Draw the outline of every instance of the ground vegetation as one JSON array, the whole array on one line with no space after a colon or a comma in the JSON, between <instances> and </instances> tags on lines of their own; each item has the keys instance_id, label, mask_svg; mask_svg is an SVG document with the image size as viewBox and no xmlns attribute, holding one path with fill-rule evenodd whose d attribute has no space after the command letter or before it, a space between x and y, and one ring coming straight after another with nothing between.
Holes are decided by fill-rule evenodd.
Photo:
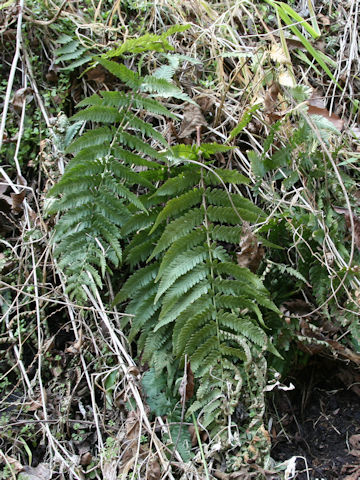
<instances>
[{"instance_id":1,"label":"ground vegetation","mask_svg":"<svg viewBox=\"0 0 360 480\"><path fill-rule=\"evenodd\" d=\"M360 330L359 315L360 269L359 162L360 155L358 9L357 2L204 1L82 0L69 2L9 0L0 4L1 63L0 184L0 429L0 478L38 479L237 479L344 478L354 480L360 476L359 418L355 406L359 398Z\"/></svg>"}]
</instances>

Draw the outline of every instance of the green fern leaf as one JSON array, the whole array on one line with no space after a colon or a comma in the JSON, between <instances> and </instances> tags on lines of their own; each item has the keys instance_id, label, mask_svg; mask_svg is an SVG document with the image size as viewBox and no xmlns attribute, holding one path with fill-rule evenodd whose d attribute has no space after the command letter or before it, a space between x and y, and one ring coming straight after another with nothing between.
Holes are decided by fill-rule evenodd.
<instances>
[{"instance_id":1,"label":"green fern leaf","mask_svg":"<svg viewBox=\"0 0 360 480\"><path fill-rule=\"evenodd\" d=\"M178 240L193 230L197 226L201 224L204 218L204 213L202 209L194 208L196 209L191 209L183 215L169 223L166 227L152 254L149 258L150 260L163 251Z\"/></svg>"},{"instance_id":2,"label":"green fern leaf","mask_svg":"<svg viewBox=\"0 0 360 480\"><path fill-rule=\"evenodd\" d=\"M186 345L190 338L193 333L198 331L203 325L211 320L213 310L206 305L198 312L193 316L190 315L182 326L182 328L177 330L174 328L173 340L174 344L174 351L177 356L183 355Z\"/></svg>"},{"instance_id":3,"label":"green fern leaf","mask_svg":"<svg viewBox=\"0 0 360 480\"><path fill-rule=\"evenodd\" d=\"M108 127L101 127L85 133L79 138L76 140L67 148L66 153L77 153L82 150L88 147L92 147L105 144L103 143L110 143L114 135L114 130Z\"/></svg>"},{"instance_id":4,"label":"green fern leaf","mask_svg":"<svg viewBox=\"0 0 360 480\"><path fill-rule=\"evenodd\" d=\"M190 169L192 170L183 172L176 176L167 180L160 188L158 188L154 196L173 196L178 195L194 187L199 183L201 175L199 169Z\"/></svg>"},{"instance_id":5,"label":"green fern leaf","mask_svg":"<svg viewBox=\"0 0 360 480\"><path fill-rule=\"evenodd\" d=\"M243 234L243 228L240 226L233 226L219 225L215 225L211 233L212 239L237 245L239 245L241 238Z\"/></svg>"},{"instance_id":6,"label":"green fern leaf","mask_svg":"<svg viewBox=\"0 0 360 480\"><path fill-rule=\"evenodd\" d=\"M165 268L179 256L182 253L186 250L190 249L204 243L206 240L206 233L203 228L198 228L185 235L174 241L163 257L159 270L158 275L156 280L158 281L161 277ZM161 243L163 236L159 239L158 246L154 250L151 257L160 253L170 245L163 247L163 243Z\"/></svg>"},{"instance_id":7,"label":"green fern leaf","mask_svg":"<svg viewBox=\"0 0 360 480\"><path fill-rule=\"evenodd\" d=\"M99 63L111 73L122 81L126 85L130 88L135 91L139 90L143 80L138 74L129 69L124 65L116 62L105 59L106 58L95 57L95 60Z\"/></svg>"},{"instance_id":8,"label":"green fern leaf","mask_svg":"<svg viewBox=\"0 0 360 480\"><path fill-rule=\"evenodd\" d=\"M148 167L154 169L159 169L163 167L153 161L144 158L132 152L123 149L119 147L113 147L112 150L112 154L115 158L123 161L128 164L132 165L136 165ZM149 185L151 185L149 181Z\"/></svg>"},{"instance_id":9,"label":"green fern leaf","mask_svg":"<svg viewBox=\"0 0 360 480\"><path fill-rule=\"evenodd\" d=\"M166 311L171 309L179 298L186 293L195 285L205 279L209 274L209 270L207 266L203 264L201 264L194 267L188 275L184 275L174 282L174 283L167 291L162 301L162 314L165 315Z\"/></svg>"},{"instance_id":10,"label":"green fern leaf","mask_svg":"<svg viewBox=\"0 0 360 480\"><path fill-rule=\"evenodd\" d=\"M151 147L145 142L139 138L127 132L121 131L123 132L119 132L117 137L120 143L129 147L135 150L146 154L156 159L159 155L157 151Z\"/></svg>"},{"instance_id":11,"label":"green fern leaf","mask_svg":"<svg viewBox=\"0 0 360 480\"><path fill-rule=\"evenodd\" d=\"M114 107L108 107L101 105L97 105L95 106L91 106L77 113L71 117L71 120L76 121L90 121L97 122L114 124L120 122L123 118L122 114Z\"/></svg>"},{"instance_id":12,"label":"green fern leaf","mask_svg":"<svg viewBox=\"0 0 360 480\"><path fill-rule=\"evenodd\" d=\"M172 262L165 268L162 274L158 289L158 292L154 301L157 302L162 295L172 286L177 279L191 270L197 265L202 262L208 257L208 253L203 246L198 246L181 254Z\"/></svg>"},{"instance_id":13,"label":"green fern leaf","mask_svg":"<svg viewBox=\"0 0 360 480\"><path fill-rule=\"evenodd\" d=\"M162 327L171 323L176 319L193 303L204 295L207 295L211 287L208 281L204 281L197 284L178 300L171 310L166 310L165 314L160 313L159 317L159 321L155 328L155 331ZM160 301L158 304L160 305Z\"/></svg>"},{"instance_id":14,"label":"green fern leaf","mask_svg":"<svg viewBox=\"0 0 360 480\"><path fill-rule=\"evenodd\" d=\"M113 305L120 303L131 296L141 288L145 285L150 285L151 281L155 279L157 271L157 265L154 263L143 268L137 271L129 277L119 292L114 298Z\"/></svg>"},{"instance_id":15,"label":"green fern leaf","mask_svg":"<svg viewBox=\"0 0 360 480\"><path fill-rule=\"evenodd\" d=\"M167 219L176 216L183 211L188 210L192 207L200 203L202 199L202 195L203 193L202 189L194 189L189 191L176 198L171 199L160 213L150 233L151 233L163 222Z\"/></svg>"}]
</instances>

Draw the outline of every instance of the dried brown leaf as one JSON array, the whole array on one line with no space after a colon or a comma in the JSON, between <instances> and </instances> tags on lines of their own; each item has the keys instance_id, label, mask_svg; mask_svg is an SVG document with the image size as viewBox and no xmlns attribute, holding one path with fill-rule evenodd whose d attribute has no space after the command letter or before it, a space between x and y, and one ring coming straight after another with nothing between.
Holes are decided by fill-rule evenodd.
<instances>
[{"instance_id":1,"label":"dried brown leaf","mask_svg":"<svg viewBox=\"0 0 360 480\"><path fill-rule=\"evenodd\" d=\"M80 334L78 340L65 349L65 353L75 354L79 354L80 353L83 341L82 336L82 330L80 330Z\"/></svg>"},{"instance_id":2,"label":"dried brown leaf","mask_svg":"<svg viewBox=\"0 0 360 480\"><path fill-rule=\"evenodd\" d=\"M86 73L86 76L89 81L94 81L97 83L104 83L104 82L106 78L107 72L102 65L97 65L96 67L90 70Z\"/></svg>"},{"instance_id":3,"label":"dried brown leaf","mask_svg":"<svg viewBox=\"0 0 360 480\"><path fill-rule=\"evenodd\" d=\"M344 128L344 120L343 120L337 115L333 113L331 116L328 110L324 108L320 108L312 105L309 105L308 110L308 114L311 115L319 115L327 119L328 120L340 131Z\"/></svg>"},{"instance_id":4,"label":"dried brown leaf","mask_svg":"<svg viewBox=\"0 0 360 480\"><path fill-rule=\"evenodd\" d=\"M0 464L5 463L11 465L11 467L14 473L17 474L23 470L23 465L16 459L12 457L5 454L0 456Z\"/></svg>"},{"instance_id":5,"label":"dried brown leaf","mask_svg":"<svg viewBox=\"0 0 360 480\"><path fill-rule=\"evenodd\" d=\"M36 467L24 466L23 471L19 474L18 479L21 480L50 480L52 477L53 473L47 464L43 463L41 463Z\"/></svg>"},{"instance_id":6,"label":"dried brown leaf","mask_svg":"<svg viewBox=\"0 0 360 480\"><path fill-rule=\"evenodd\" d=\"M161 468L159 463L157 459L155 458L149 461L146 476L146 480L159 480L161 477Z\"/></svg>"},{"instance_id":7,"label":"dried brown leaf","mask_svg":"<svg viewBox=\"0 0 360 480\"><path fill-rule=\"evenodd\" d=\"M244 228L244 235L241 240L240 245L241 249L240 252L237 252L237 262L241 267L248 268L255 273L259 266L261 261L265 254L265 250L263 246L258 244L259 243L256 237L251 231L249 227L245 225Z\"/></svg>"},{"instance_id":8,"label":"dried brown leaf","mask_svg":"<svg viewBox=\"0 0 360 480\"><path fill-rule=\"evenodd\" d=\"M310 98L308 101L308 105L310 105L314 107L317 107L322 109L326 109L326 99L315 89L314 89Z\"/></svg>"},{"instance_id":9,"label":"dried brown leaf","mask_svg":"<svg viewBox=\"0 0 360 480\"><path fill-rule=\"evenodd\" d=\"M324 26L330 26L331 23L329 18L327 16L320 14L317 17L318 21Z\"/></svg>"},{"instance_id":10,"label":"dried brown leaf","mask_svg":"<svg viewBox=\"0 0 360 480\"><path fill-rule=\"evenodd\" d=\"M91 462L93 457L89 451L87 451L81 455L80 461L80 465L84 466L88 466Z\"/></svg>"},{"instance_id":11,"label":"dried brown leaf","mask_svg":"<svg viewBox=\"0 0 360 480\"><path fill-rule=\"evenodd\" d=\"M23 105L26 100L26 96L33 91L29 88L21 88L16 91L12 100L12 104L16 111L17 110L21 110Z\"/></svg>"},{"instance_id":12,"label":"dried brown leaf","mask_svg":"<svg viewBox=\"0 0 360 480\"><path fill-rule=\"evenodd\" d=\"M199 106L198 105L188 104L185 108L182 122L180 126L180 130L178 136L180 138L186 138L190 136L195 132L198 127L204 126L208 125L206 121Z\"/></svg>"},{"instance_id":13,"label":"dried brown leaf","mask_svg":"<svg viewBox=\"0 0 360 480\"><path fill-rule=\"evenodd\" d=\"M351 475L342 476L343 480L359 480L360 476L360 466L358 465L351 465L347 464L342 467L341 472L342 475L350 473L349 474Z\"/></svg>"},{"instance_id":14,"label":"dried brown leaf","mask_svg":"<svg viewBox=\"0 0 360 480\"><path fill-rule=\"evenodd\" d=\"M355 434L351 436L350 436L349 440L350 444L354 450L358 450L360 455L360 434Z\"/></svg>"},{"instance_id":15,"label":"dried brown leaf","mask_svg":"<svg viewBox=\"0 0 360 480\"><path fill-rule=\"evenodd\" d=\"M18 213L22 212L23 208L23 201L25 197L26 193L26 192L24 189L23 191L17 194L15 193L11 193L10 195L11 199L11 203L12 209L14 213Z\"/></svg>"},{"instance_id":16,"label":"dried brown leaf","mask_svg":"<svg viewBox=\"0 0 360 480\"><path fill-rule=\"evenodd\" d=\"M265 95L264 102L265 110L264 108L265 113L272 113L276 111L276 108L278 99L278 95L280 92L280 87L278 83L277 82L273 82L270 87L267 91Z\"/></svg>"},{"instance_id":17,"label":"dried brown leaf","mask_svg":"<svg viewBox=\"0 0 360 480\"><path fill-rule=\"evenodd\" d=\"M270 54L270 58L275 62L282 64L285 64L289 62L289 61L284 50L280 44L274 43L271 48Z\"/></svg>"}]
</instances>

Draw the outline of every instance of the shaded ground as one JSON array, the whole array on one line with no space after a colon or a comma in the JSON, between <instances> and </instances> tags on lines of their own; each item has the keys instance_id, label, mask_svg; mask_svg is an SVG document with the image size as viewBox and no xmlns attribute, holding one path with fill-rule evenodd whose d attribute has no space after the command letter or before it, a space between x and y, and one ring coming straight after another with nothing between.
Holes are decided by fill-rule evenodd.
<instances>
[{"instance_id":1,"label":"shaded ground","mask_svg":"<svg viewBox=\"0 0 360 480\"><path fill-rule=\"evenodd\" d=\"M274 407L277 417L273 431L273 448L272 455L275 460L284 461L293 456L302 456L307 460L298 459L296 465L298 479L339 479L356 480L360 478L360 395L359 373L351 370L349 366L322 359L314 358L309 365L300 372L296 379L290 379L296 386L295 390L287 392L278 392L274 401ZM306 461L308 469L306 472Z\"/></svg>"}]
</instances>

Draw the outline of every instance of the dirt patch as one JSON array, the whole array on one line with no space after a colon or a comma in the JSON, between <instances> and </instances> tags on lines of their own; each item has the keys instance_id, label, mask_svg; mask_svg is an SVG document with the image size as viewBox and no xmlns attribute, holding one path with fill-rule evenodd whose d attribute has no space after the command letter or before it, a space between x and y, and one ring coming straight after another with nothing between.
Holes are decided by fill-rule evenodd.
<instances>
[{"instance_id":1,"label":"dirt patch","mask_svg":"<svg viewBox=\"0 0 360 480\"><path fill-rule=\"evenodd\" d=\"M298 479L323 479L328 480L339 479L356 480L360 479L360 452L357 448L357 437L360 433L360 418L359 373L348 366L328 360L315 358L294 378L290 379L296 388L293 392L278 392L274 398L274 409L273 444L272 457L277 461L284 461L294 456L301 456L305 459L298 459L296 465Z\"/></svg>"}]
</instances>

